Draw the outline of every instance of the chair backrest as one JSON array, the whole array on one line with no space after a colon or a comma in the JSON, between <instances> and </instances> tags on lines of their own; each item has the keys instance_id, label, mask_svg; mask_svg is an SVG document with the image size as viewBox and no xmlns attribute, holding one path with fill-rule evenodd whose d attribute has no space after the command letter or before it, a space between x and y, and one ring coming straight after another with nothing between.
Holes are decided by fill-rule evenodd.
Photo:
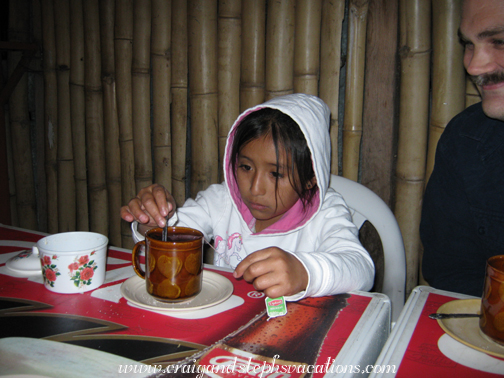
<instances>
[{"instance_id":1,"label":"chair backrest","mask_svg":"<svg viewBox=\"0 0 504 378\"><path fill-rule=\"evenodd\" d=\"M366 220L370 222L378 233L383 247L384 267L383 287L382 292L390 298L392 307L392 322L396 321L404 305L405 299L406 265L405 250L401 232L396 219L391 210L381 198L371 190L363 185L340 176L331 175L330 187L342 195L351 211L353 219L353 223L360 229Z\"/></svg>"}]
</instances>

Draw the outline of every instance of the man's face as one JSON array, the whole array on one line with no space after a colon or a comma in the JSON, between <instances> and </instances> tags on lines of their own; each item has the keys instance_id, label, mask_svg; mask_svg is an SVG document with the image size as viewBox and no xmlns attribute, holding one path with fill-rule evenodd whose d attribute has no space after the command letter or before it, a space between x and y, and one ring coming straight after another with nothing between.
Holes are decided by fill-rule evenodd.
<instances>
[{"instance_id":1,"label":"man's face","mask_svg":"<svg viewBox=\"0 0 504 378\"><path fill-rule=\"evenodd\" d=\"M468 73L476 84L482 97L483 110L487 116L504 121L504 0L464 0L462 11L462 16L460 28L460 36L465 46L464 57L464 65Z\"/></svg>"}]
</instances>

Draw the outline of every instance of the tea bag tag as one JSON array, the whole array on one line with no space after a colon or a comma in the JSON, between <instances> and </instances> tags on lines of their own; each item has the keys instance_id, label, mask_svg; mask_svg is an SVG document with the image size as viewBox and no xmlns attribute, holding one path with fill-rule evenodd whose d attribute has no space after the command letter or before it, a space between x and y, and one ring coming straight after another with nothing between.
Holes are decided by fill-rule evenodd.
<instances>
[{"instance_id":1,"label":"tea bag tag","mask_svg":"<svg viewBox=\"0 0 504 378\"><path fill-rule=\"evenodd\" d=\"M265 297L266 308L268 315L268 320L275 317L284 316L287 312L286 302L283 296L282 297L274 298Z\"/></svg>"}]
</instances>

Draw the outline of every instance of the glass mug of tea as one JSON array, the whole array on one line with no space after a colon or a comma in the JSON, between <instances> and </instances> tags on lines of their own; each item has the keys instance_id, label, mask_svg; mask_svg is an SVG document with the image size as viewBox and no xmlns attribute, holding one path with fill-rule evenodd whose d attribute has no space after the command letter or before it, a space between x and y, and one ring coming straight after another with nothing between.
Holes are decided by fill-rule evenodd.
<instances>
[{"instance_id":1,"label":"glass mug of tea","mask_svg":"<svg viewBox=\"0 0 504 378\"><path fill-rule=\"evenodd\" d=\"M486 269L484 289L481 304L480 328L484 335L491 340L499 344L504 345L504 255L498 255L492 257L487 260Z\"/></svg>"},{"instance_id":2,"label":"glass mug of tea","mask_svg":"<svg viewBox=\"0 0 504 378\"><path fill-rule=\"evenodd\" d=\"M167 227L167 241L162 240L163 228L155 228L146 232L144 241L137 242L132 251L132 259L133 267L138 276L145 279L147 292L155 299L163 302L174 303L189 301L199 294L202 288L203 254L203 234L199 231L191 228L181 227ZM145 248L145 273L140 267L140 252L144 244Z\"/></svg>"}]
</instances>

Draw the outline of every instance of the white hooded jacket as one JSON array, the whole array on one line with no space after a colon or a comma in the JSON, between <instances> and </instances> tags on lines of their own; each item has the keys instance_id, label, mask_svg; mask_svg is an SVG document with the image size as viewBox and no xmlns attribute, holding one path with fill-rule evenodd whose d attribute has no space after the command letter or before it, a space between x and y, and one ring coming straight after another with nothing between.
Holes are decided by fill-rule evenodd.
<instances>
[{"instance_id":1,"label":"white hooded jacket","mask_svg":"<svg viewBox=\"0 0 504 378\"><path fill-rule=\"evenodd\" d=\"M258 250L275 246L296 256L308 272L309 280L306 290L285 299L290 300L298 300L305 297L331 295L356 290L368 290L372 287L374 279L374 264L368 253L359 242L357 228L351 221L351 215L341 195L329 188L330 174L330 147L329 126L330 110L324 102L315 96L303 94L293 94L274 98L263 104L250 108L240 115L231 128L226 145L224 166L225 182L221 184L215 184L197 194L195 199L188 199L182 207L177 209L176 215L169 220L169 224L194 228L203 232L205 239L214 241L214 265L233 269L248 255ZM235 129L247 114L265 107L277 109L288 115L300 126L312 155L313 165L319 190L305 212L301 210L302 206L300 200L274 224L258 233L254 232L255 221L247 207L243 205L233 174L228 163ZM132 228L135 241L143 240L144 236L140 235L134 221Z\"/></svg>"}]
</instances>

